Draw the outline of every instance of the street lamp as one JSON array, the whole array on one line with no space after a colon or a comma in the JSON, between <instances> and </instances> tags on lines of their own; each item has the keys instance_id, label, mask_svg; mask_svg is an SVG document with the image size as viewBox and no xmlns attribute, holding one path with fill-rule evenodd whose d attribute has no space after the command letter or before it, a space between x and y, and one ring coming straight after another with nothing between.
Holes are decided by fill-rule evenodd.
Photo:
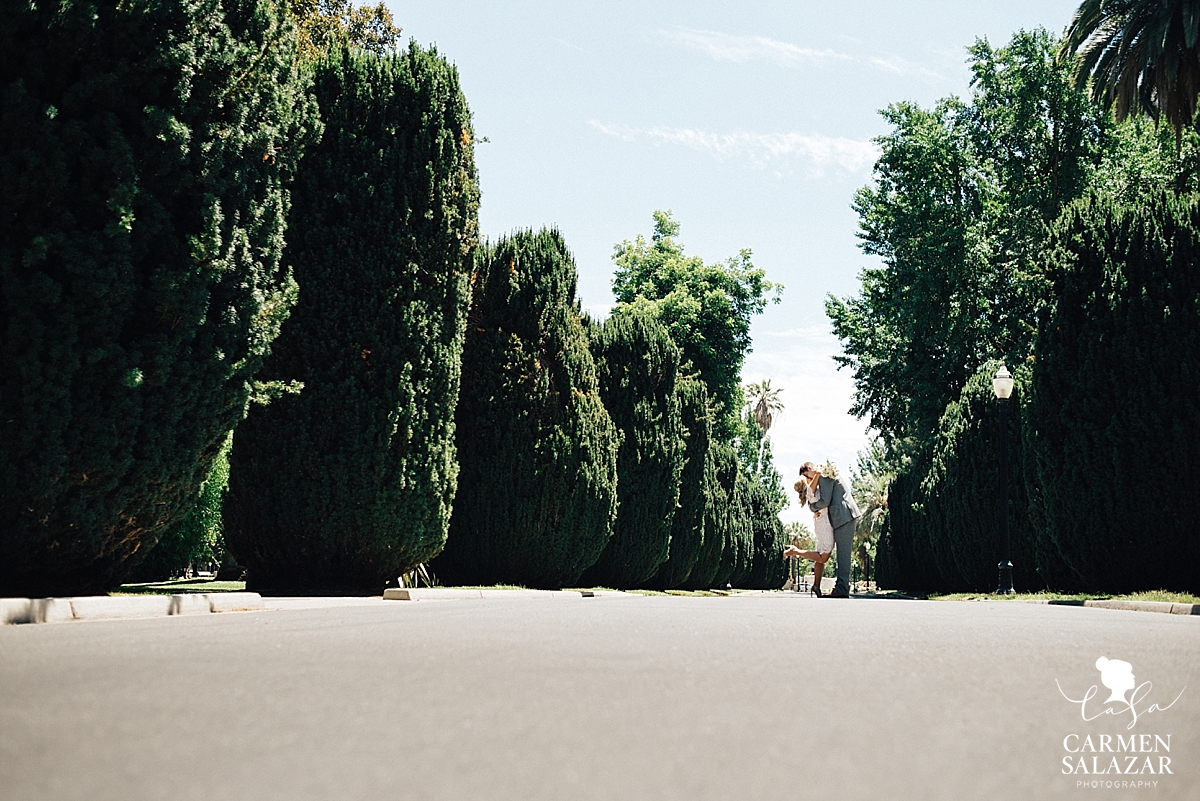
<instances>
[{"instance_id":1,"label":"street lamp","mask_svg":"<svg viewBox=\"0 0 1200 801\"><path fill-rule=\"evenodd\" d=\"M1007 482L1008 466L1007 419L1008 405L1014 386L1014 378L1002 364L993 380L993 387L999 405L1000 415L999 484L999 495L1001 511L1000 517L1002 548L1002 559L998 565L999 575L999 584L996 594L1005 595L1015 594L1012 578L1011 548L1008 515L1008 493Z\"/></svg>"}]
</instances>

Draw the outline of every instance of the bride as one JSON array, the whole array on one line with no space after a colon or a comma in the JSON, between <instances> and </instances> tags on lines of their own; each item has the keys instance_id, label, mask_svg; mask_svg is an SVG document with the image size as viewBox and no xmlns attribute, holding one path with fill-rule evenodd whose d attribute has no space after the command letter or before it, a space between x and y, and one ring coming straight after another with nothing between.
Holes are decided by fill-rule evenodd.
<instances>
[{"instance_id":1,"label":"bride","mask_svg":"<svg viewBox=\"0 0 1200 801\"><path fill-rule=\"evenodd\" d=\"M818 597L822 597L821 582L825 566L830 557L834 547L833 529L827 514L813 510L813 526L816 550L812 551L803 550L791 544L784 552L784 557L800 557L814 561L814 573L812 593ZM813 472L810 479L801 474L801 478L793 485L798 494L801 505L809 505L821 499L817 473Z\"/></svg>"}]
</instances>

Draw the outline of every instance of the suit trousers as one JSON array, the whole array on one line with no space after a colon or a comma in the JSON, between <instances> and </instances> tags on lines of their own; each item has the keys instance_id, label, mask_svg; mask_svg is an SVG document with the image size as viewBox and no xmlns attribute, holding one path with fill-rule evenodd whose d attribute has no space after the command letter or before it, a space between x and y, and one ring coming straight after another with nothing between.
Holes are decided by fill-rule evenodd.
<instances>
[{"instance_id":1,"label":"suit trousers","mask_svg":"<svg viewBox=\"0 0 1200 801\"><path fill-rule=\"evenodd\" d=\"M834 594L848 594L850 590L853 538L855 530L856 519L852 519L848 522L836 527L833 531L837 555L837 575Z\"/></svg>"}]
</instances>

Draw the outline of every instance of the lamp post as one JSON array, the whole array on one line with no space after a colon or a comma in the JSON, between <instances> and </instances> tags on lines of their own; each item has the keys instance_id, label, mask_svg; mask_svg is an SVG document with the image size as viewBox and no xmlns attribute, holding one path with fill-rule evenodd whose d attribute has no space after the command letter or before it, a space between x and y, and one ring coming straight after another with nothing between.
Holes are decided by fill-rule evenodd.
<instances>
[{"instance_id":1,"label":"lamp post","mask_svg":"<svg viewBox=\"0 0 1200 801\"><path fill-rule=\"evenodd\" d=\"M1002 364L993 380L993 387L999 405L1000 417L999 481L1000 517L1002 556L998 566L999 572L999 585L996 594L1005 595L1015 594L1012 578L1011 547L1008 516L1008 466L1007 419L1008 405L1014 386L1014 378Z\"/></svg>"}]
</instances>

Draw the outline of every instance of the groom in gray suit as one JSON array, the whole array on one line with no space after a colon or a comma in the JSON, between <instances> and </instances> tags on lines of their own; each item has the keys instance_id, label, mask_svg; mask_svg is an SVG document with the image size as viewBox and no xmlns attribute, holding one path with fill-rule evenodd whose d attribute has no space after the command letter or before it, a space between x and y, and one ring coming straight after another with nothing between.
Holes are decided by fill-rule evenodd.
<instances>
[{"instance_id":1,"label":"groom in gray suit","mask_svg":"<svg viewBox=\"0 0 1200 801\"><path fill-rule=\"evenodd\" d=\"M807 461L800 470L800 476L810 479L816 475L820 499L810 504L815 514L828 514L832 526L837 553L837 575L835 589L826 597L849 598L853 539L855 524L861 513L855 502L849 482L843 477L832 478L822 475L820 469Z\"/></svg>"}]
</instances>

